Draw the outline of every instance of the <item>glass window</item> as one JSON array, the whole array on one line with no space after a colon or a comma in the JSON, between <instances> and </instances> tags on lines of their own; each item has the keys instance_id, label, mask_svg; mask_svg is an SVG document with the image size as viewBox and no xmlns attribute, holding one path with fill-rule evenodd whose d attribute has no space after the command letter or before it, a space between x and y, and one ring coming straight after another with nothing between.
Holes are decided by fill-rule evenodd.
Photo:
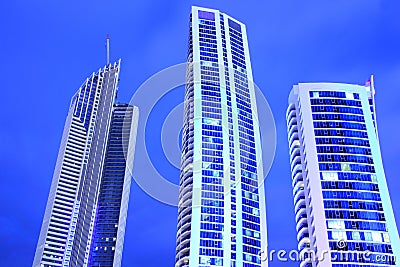
<instances>
[{"instance_id":1,"label":"glass window","mask_svg":"<svg viewBox=\"0 0 400 267\"><path fill-rule=\"evenodd\" d=\"M343 220L329 220L327 221L328 223L328 228L331 229L345 229L345 224Z\"/></svg>"},{"instance_id":2,"label":"glass window","mask_svg":"<svg viewBox=\"0 0 400 267\"><path fill-rule=\"evenodd\" d=\"M332 231L332 238L335 240L345 240L347 239L346 232L344 231Z\"/></svg>"},{"instance_id":3,"label":"glass window","mask_svg":"<svg viewBox=\"0 0 400 267\"><path fill-rule=\"evenodd\" d=\"M201 256L200 259L200 264L210 264L211 262L210 258L208 257Z\"/></svg>"},{"instance_id":4,"label":"glass window","mask_svg":"<svg viewBox=\"0 0 400 267\"><path fill-rule=\"evenodd\" d=\"M349 99L354 99L354 95L352 93L346 92L346 98Z\"/></svg>"},{"instance_id":5,"label":"glass window","mask_svg":"<svg viewBox=\"0 0 400 267\"><path fill-rule=\"evenodd\" d=\"M389 243L390 243L390 238L388 234L389 233L383 233L382 236L383 234L383 238L384 242Z\"/></svg>"},{"instance_id":6,"label":"glass window","mask_svg":"<svg viewBox=\"0 0 400 267\"><path fill-rule=\"evenodd\" d=\"M364 239L367 241L372 241L372 233L370 232L364 232Z\"/></svg>"},{"instance_id":7,"label":"glass window","mask_svg":"<svg viewBox=\"0 0 400 267\"><path fill-rule=\"evenodd\" d=\"M361 232L354 231L356 232L352 232L352 239L355 240L361 240L360 233Z\"/></svg>"},{"instance_id":8,"label":"glass window","mask_svg":"<svg viewBox=\"0 0 400 267\"><path fill-rule=\"evenodd\" d=\"M223 259L219 258L215 259L215 265L218 266L222 266L223 264Z\"/></svg>"},{"instance_id":9,"label":"glass window","mask_svg":"<svg viewBox=\"0 0 400 267\"><path fill-rule=\"evenodd\" d=\"M332 180L337 181L338 179L338 173L336 172L322 172L323 181L324 180Z\"/></svg>"},{"instance_id":10,"label":"glass window","mask_svg":"<svg viewBox=\"0 0 400 267\"><path fill-rule=\"evenodd\" d=\"M350 166L350 164L346 163L341 163L341 167L342 171L351 171Z\"/></svg>"},{"instance_id":11,"label":"glass window","mask_svg":"<svg viewBox=\"0 0 400 267\"><path fill-rule=\"evenodd\" d=\"M377 232L372 232L372 237L373 241L380 242L382 242L382 237L381 233Z\"/></svg>"}]
</instances>

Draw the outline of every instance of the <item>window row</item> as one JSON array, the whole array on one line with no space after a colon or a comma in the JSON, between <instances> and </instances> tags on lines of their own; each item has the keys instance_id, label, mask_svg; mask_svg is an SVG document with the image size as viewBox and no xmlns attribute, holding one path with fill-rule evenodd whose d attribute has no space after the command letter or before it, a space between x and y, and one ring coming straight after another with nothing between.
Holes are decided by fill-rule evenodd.
<instances>
[{"instance_id":1,"label":"window row","mask_svg":"<svg viewBox=\"0 0 400 267\"><path fill-rule=\"evenodd\" d=\"M363 116L354 115L340 114L326 114L322 113L322 114L312 114L313 120L337 120L348 121L361 122L365 122L365 120Z\"/></svg>"},{"instance_id":2,"label":"window row","mask_svg":"<svg viewBox=\"0 0 400 267\"><path fill-rule=\"evenodd\" d=\"M342 172L321 172L320 175L322 180L348 180L367 181L377 183L377 178L376 174L366 174L360 173Z\"/></svg>"},{"instance_id":3,"label":"window row","mask_svg":"<svg viewBox=\"0 0 400 267\"><path fill-rule=\"evenodd\" d=\"M320 153L337 153L354 154L367 155L371 155L371 149L369 148L354 147L336 146L317 146L317 152Z\"/></svg>"},{"instance_id":4,"label":"window row","mask_svg":"<svg viewBox=\"0 0 400 267\"><path fill-rule=\"evenodd\" d=\"M368 140L349 138L319 138L319 137L315 139L317 145L322 144L334 144L345 145L360 146L369 147L370 145L369 141Z\"/></svg>"},{"instance_id":5,"label":"window row","mask_svg":"<svg viewBox=\"0 0 400 267\"><path fill-rule=\"evenodd\" d=\"M383 233L375 231L364 231L366 232L358 231L350 231L338 230L334 230L332 231L328 231L328 237L329 239L338 240L360 240L367 241L380 242L384 242L389 243L390 241L389 234L385 232L386 233Z\"/></svg>"},{"instance_id":6,"label":"window row","mask_svg":"<svg viewBox=\"0 0 400 267\"><path fill-rule=\"evenodd\" d=\"M371 230L387 232L387 228L385 223L377 222L366 221L362 221L334 220L327 220L327 228L330 229L344 229L365 230Z\"/></svg>"},{"instance_id":7,"label":"window row","mask_svg":"<svg viewBox=\"0 0 400 267\"><path fill-rule=\"evenodd\" d=\"M343 163L319 163L319 169L322 171L345 171L345 172L349 171L362 172L371 173L375 173L375 169L374 166L368 165L355 164Z\"/></svg>"},{"instance_id":8,"label":"window row","mask_svg":"<svg viewBox=\"0 0 400 267\"><path fill-rule=\"evenodd\" d=\"M222 137L222 132L209 131L203 130L202 132L203 136L216 137Z\"/></svg>"},{"instance_id":9,"label":"window row","mask_svg":"<svg viewBox=\"0 0 400 267\"><path fill-rule=\"evenodd\" d=\"M315 121L314 124L314 128L333 128L337 129L338 128L349 129L366 130L367 128L364 123L345 122L339 121Z\"/></svg>"},{"instance_id":10,"label":"window row","mask_svg":"<svg viewBox=\"0 0 400 267\"><path fill-rule=\"evenodd\" d=\"M324 99L321 98L317 99L310 99L311 106L312 105L332 105L349 106L360 107L362 106L361 101L355 100L334 99Z\"/></svg>"},{"instance_id":11,"label":"window row","mask_svg":"<svg viewBox=\"0 0 400 267\"><path fill-rule=\"evenodd\" d=\"M201 221L213 222L220 223L224 223L224 217L222 216L217 216L205 214L202 214L201 217Z\"/></svg>"},{"instance_id":12,"label":"window row","mask_svg":"<svg viewBox=\"0 0 400 267\"><path fill-rule=\"evenodd\" d=\"M312 106L311 108L312 112L323 112L330 113L353 114L363 115L363 110L360 108L349 107L337 106Z\"/></svg>"},{"instance_id":13,"label":"window row","mask_svg":"<svg viewBox=\"0 0 400 267\"><path fill-rule=\"evenodd\" d=\"M202 213L205 214L211 214L224 215L224 209L220 208L204 207L202 207L201 210Z\"/></svg>"},{"instance_id":14,"label":"window row","mask_svg":"<svg viewBox=\"0 0 400 267\"><path fill-rule=\"evenodd\" d=\"M330 248L333 250L337 250L364 251L374 252L389 253L393 253L391 246L392 245L384 244L365 243L363 242L347 242L345 248L341 248L338 244L340 242L329 242Z\"/></svg>"},{"instance_id":15,"label":"window row","mask_svg":"<svg viewBox=\"0 0 400 267\"><path fill-rule=\"evenodd\" d=\"M310 91L309 93L310 97L316 97L316 98L320 97L339 98L358 99L359 99L359 94L357 93L346 92L334 91Z\"/></svg>"},{"instance_id":16,"label":"window row","mask_svg":"<svg viewBox=\"0 0 400 267\"><path fill-rule=\"evenodd\" d=\"M344 130L320 130L316 129L318 130L314 130L315 136L329 136L340 137L338 136L347 137L352 137L363 138L367 139L368 137L368 135L366 131L362 131Z\"/></svg>"},{"instance_id":17,"label":"window row","mask_svg":"<svg viewBox=\"0 0 400 267\"><path fill-rule=\"evenodd\" d=\"M360 163L373 164L373 160L371 157L367 156L349 155L343 154L339 155L333 154L319 154L318 157L318 161L321 162L347 162Z\"/></svg>"},{"instance_id":18,"label":"window row","mask_svg":"<svg viewBox=\"0 0 400 267\"><path fill-rule=\"evenodd\" d=\"M202 124L202 129L206 129L210 130L217 131L221 132L222 130L222 126L219 126L219 125L221 121L219 120L214 120L207 118L203 118L203 122L206 122Z\"/></svg>"},{"instance_id":19,"label":"window row","mask_svg":"<svg viewBox=\"0 0 400 267\"><path fill-rule=\"evenodd\" d=\"M351 199L366 200L370 200L381 201L380 195L379 193L354 191L333 191L323 190L322 194L324 199Z\"/></svg>"},{"instance_id":20,"label":"window row","mask_svg":"<svg viewBox=\"0 0 400 267\"><path fill-rule=\"evenodd\" d=\"M322 181L321 183L322 185L322 189L342 189L357 190L374 191L378 192L379 190L378 186L379 185L370 183L352 182L344 182L332 181L328 182Z\"/></svg>"},{"instance_id":21,"label":"window row","mask_svg":"<svg viewBox=\"0 0 400 267\"><path fill-rule=\"evenodd\" d=\"M379 211L383 211L383 208L382 203L378 202L373 202L357 201L353 201L333 200L324 200L324 207L328 209L356 209L369 210L373 211L374 210Z\"/></svg>"},{"instance_id":22,"label":"window row","mask_svg":"<svg viewBox=\"0 0 400 267\"><path fill-rule=\"evenodd\" d=\"M337 210L334 211L330 210L325 210L325 215L327 219L353 219L366 220L385 221L385 217L383 213L374 212L358 211Z\"/></svg>"}]
</instances>

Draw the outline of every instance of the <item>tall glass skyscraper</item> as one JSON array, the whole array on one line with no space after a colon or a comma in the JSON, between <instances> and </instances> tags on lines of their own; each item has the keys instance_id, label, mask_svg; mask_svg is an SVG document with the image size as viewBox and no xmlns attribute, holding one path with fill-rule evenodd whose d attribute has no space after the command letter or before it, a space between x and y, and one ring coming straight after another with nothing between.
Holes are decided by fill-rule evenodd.
<instances>
[{"instance_id":1,"label":"tall glass skyscraper","mask_svg":"<svg viewBox=\"0 0 400 267\"><path fill-rule=\"evenodd\" d=\"M395 257L400 260L400 243L383 167L378 138L375 111L373 77L365 86L345 84L325 83L303 83L293 86L289 99L289 106L287 112L287 119L294 202L295 206L298 246L299 250L316 252L317 259L303 261L300 266L332 266L336 267L375 266L396 266Z\"/></svg>"},{"instance_id":2,"label":"tall glass skyscraper","mask_svg":"<svg viewBox=\"0 0 400 267\"><path fill-rule=\"evenodd\" d=\"M245 25L231 17L216 10L197 7L193 7L190 19L189 49L187 64L187 81L185 93L184 124L182 134L182 151L176 251L176 267L222 266L245 267L266 266L267 262L261 260L260 254L266 249L266 219L260 137L256 101Z\"/></svg>"},{"instance_id":3,"label":"tall glass skyscraper","mask_svg":"<svg viewBox=\"0 0 400 267\"><path fill-rule=\"evenodd\" d=\"M101 266L119 266L121 257L125 226L127 204L130 187L130 173L135 143L138 112L136 108L123 105L114 105L119 77L120 61L105 67L87 78L72 99L67 117L49 196L35 256L33 266L49 267L54 266L100 266L99 254L104 256L103 261L112 259L114 264L102 264ZM124 125L121 125L121 118L125 116ZM122 159L122 154L127 155ZM107 250L113 252L101 252Z\"/></svg>"}]
</instances>

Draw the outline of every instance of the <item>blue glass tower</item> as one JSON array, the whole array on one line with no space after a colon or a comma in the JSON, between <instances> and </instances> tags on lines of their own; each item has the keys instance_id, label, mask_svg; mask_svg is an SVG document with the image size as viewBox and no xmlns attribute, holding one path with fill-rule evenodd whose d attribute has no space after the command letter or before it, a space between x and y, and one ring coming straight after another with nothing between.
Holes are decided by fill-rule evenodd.
<instances>
[{"instance_id":1,"label":"blue glass tower","mask_svg":"<svg viewBox=\"0 0 400 267\"><path fill-rule=\"evenodd\" d=\"M395 257L400 258L400 243L381 158L375 113L373 77L366 86L328 83L302 83L294 86L289 98L289 107L287 111L288 135L289 141L293 191L296 216L298 248L303 251L311 251L314 256L303 261L300 266L354 267L359 266L396 266Z\"/></svg>"},{"instance_id":2,"label":"blue glass tower","mask_svg":"<svg viewBox=\"0 0 400 267\"><path fill-rule=\"evenodd\" d=\"M197 7L193 7L190 20L189 48L187 64L182 150L176 257L176 267L235 266L251 267L268 265L259 256L266 248L266 219L260 137L256 101L245 25L231 17L216 10Z\"/></svg>"},{"instance_id":3,"label":"blue glass tower","mask_svg":"<svg viewBox=\"0 0 400 267\"><path fill-rule=\"evenodd\" d=\"M138 108L127 104L114 104L105 160L97 205L97 211L94 224L94 228L88 266L95 267L117 267L121 266L122 254L130 189L131 177L138 119Z\"/></svg>"},{"instance_id":4,"label":"blue glass tower","mask_svg":"<svg viewBox=\"0 0 400 267\"><path fill-rule=\"evenodd\" d=\"M113 107L116 95L119 77L120 61L105 67L87 78L72 99L65 125L46 209L43 221L33 265L42 267L59 266L88 266L89 253L92 242L100 189L103 177L107 178L103 169L106 158L107 144L113 143L109 140L110 126L114 125L112 115L118 107ZM132 139L130 146L134 145L134 140ZM115 248L122 249L121 244ZM129 194L129 186L125 189ZM119 222L123 227L125 223Z\"/></svg>"}]
</instances>

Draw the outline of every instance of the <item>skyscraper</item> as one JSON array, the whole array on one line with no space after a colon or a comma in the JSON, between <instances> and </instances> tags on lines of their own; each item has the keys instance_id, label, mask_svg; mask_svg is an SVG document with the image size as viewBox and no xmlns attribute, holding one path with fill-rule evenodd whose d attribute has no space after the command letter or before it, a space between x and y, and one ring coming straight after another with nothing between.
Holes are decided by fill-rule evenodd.
<instances>
[{"instance_id":1,"label":"skyscraper","mask_svg":"<svg viewBox=\"0 0 400 267\"><path fill-rule=\"evenodd\" d=\"M89 255L92 255L94 260L90 266L96 266L96 257L101 249L105 250L109 243L99 245L99 238L110 239L117 242L113 248L115 252L115 258L120 260L125 225L127 200L129 195L130 181L129 169L132 164L136 133L137 108L114 105L119 77L120 61L113 64L109 64L87 78L72 99L65 125L46 209L35 256L33 266L88 266ZM121 126L120 121L123 114L127 115L124 126ZM120 154L126 152L128 161L122 159ZM111 214L110 220L104 220L103 214ZM114 230L105 233L106 224ZM110 194L114 194L116 199L111 199ZM119 135L124 135L124 139L120 140ZM132 136L126 140L125 135ZM116 186L110 187L110 182Z\"/></svg>"},{"instance_id":2,"label":"skyscraper","mask_svg":"<svg viewBox=\"0 0 400 267\"><path fill-rule=\"evenodd\" d=\"M312 260L302 262L300 266L332 266L336 267L375 266L386 266L395 265L394 255L400 259L400 246L399 237L391 204L380 152L374 101L375 90L372 78L365 86L345 84L325 83L301 83L294 86L290 94L287 115L288 135L295 209L298 246L299 250L311 250L318 256Z\"/></svg>"},{"instance_id":3,"label":"skyscraper","mask_svg":"<svg viewBox=\"0 0 400 267\"><path fill-rule=\"evenodd\" d=\"M260 137L256 101L245 25L231 17L216 10L197 7L193 7L190 20L189 49L187 63L187 82L185 91L184 120L182 135L182 149L176 257L176 267L189 266L241 266L245 267L266 266L267 262L261 260L260 254L266 249L266 219Z\"/></svg>"}]
</instances>

